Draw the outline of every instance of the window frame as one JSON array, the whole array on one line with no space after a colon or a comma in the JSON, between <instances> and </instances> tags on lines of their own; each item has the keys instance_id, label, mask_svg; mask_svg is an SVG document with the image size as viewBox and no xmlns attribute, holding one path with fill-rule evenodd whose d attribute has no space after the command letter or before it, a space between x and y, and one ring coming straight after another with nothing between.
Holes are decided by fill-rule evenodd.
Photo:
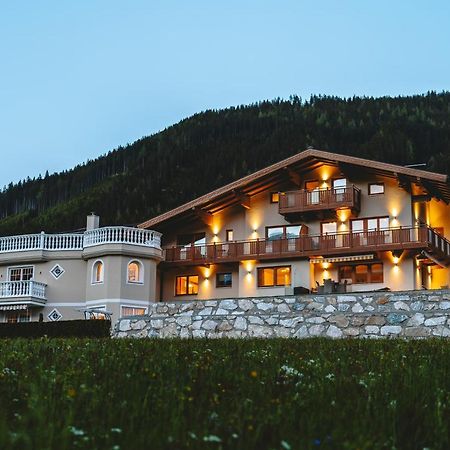
<instances>
[{"instance_id":1,"label":"window frame","mask_svg":"<svg viewBox=\"0 0 450 450\"><path fill-rule=\"evenodd\" d=\"M292 285L292 266L290 265L284 265L282 266L270 266L258 267L257 270L257 287L260 288L268 288L287 287ZM260 284L260 273L265 270L267 270L269 269L273 270L273 276L274 284L270 285L264 285ZM277 271L281 269L285 269L288 268L289 270L289 284L277 284Z\"/></svg>"},{"instance_id":2,"label":"window frame","mask_svg":"<svg viewBox=\"0 0 450 450\"><path fill-rule=\"evenodd\" d=\"M390 229L390 217L388 216L373 216L375 217L371 217L355 218L350 220L350 232L353 233L366 233L370 231L389 231ZM353 231L353 222L355 222L356 221L362 221L363 223L363 230L361 231ZM377 221L377 229L373 230L373 229L369 230L368 227L368 221L370 220L374 220L376 219ZM387 219L388 221L388 228L379 228L380 220L382 219Z\"/></svg>"},{"instance_id":3,"label":"window frame","mask_svg":"<svg viewBox=\"0 0 450 450\"><path fill-rule=\"evenodd\" d=\"M217 272L216 275L216 288L232 288L233 282L233 273L231 272ZM230 285L220 285L219 282L219 276L222 275L228 275L228 273L231 277L231 281Z\"/></svg>"},{"instance_id":4,"label":"window frame","mask_svg":"<svg viewBox=\"0 0 450 450\"><path fill-rule=\"evenodd\" d=\"M373 183L369 183L368 186L368 195L371 196L384 195L385 193L385 183L383 182L375 182ZM383 190L383 192L373 193L371 193L371 187L374 186L382 186Z\"/></svg>"},{"instance_id":5,"label":"window frame","mask_svg":"<svg viewBox=\"0 0 450 450\"><path fill-rule=\"evenodd\" d=\"M105 266L103 260L99 259L98 259L96 260L95 260L92 266L91 273L91 285L99 285L104 283L105 279ZM96 267L98 264L102 264L101 280L97 280L96 275Z\"/></svg>"},{"instance_id":6,"label":"window frame","mask_svg":"<svg viewBox=\"0 0 450 450\"><path fill-rule=\"evenodd\" d=\"M269 229L278 228L282 228L282 237L279 239L271 239L270 242L271 242L283 239L295 239L300 237L301 235L302 237L302 230L305 229L305 225L302 223L293 223L291 224L287 224L268 226L265 227L265 239L269 241L269 235L268 233ZM287 228L290 227L294 227L296 226L300 227L299 234L296 238L289 237L289 238L287 236Z\"/></svg>"},{"instance_id":7,"label":"window frame","mask_svg":"<svg viewBox=\"0 0 450 450\"><path fill-rule=\"evenodd\" d=\"M234 240L234 233L233 229L227 229L225 232L225 241L228 242L233 242ZM229 233L231 233L231 235L232 239L229 239Z\"/></svg>"},{"instance_id":8,"label":"window frame","mask_svg":"<svg viewBox=\"0 0 450 450\"><path fill-rule=\"evenodd\" d=\"M384 263L380 261L365 263L351 263L338 265L337 269L338 275L338 281L340 282L350 278L341 277L341 268L346 267L351 267L352 270L351 275L351 284L359 285L368 284L379 284L384 283ZM356 266L368 266L368 278L367 282L355 282L356 276ZM373 274L372 267L377 265L381 265L382 270L381 271L381 281L372 281Z\"/></svg>"},{"instance_id":9,"label":"window frame","mask_svg":"<svg viewBox=\"0 0 450 450\"><path fill-rule=\"evenodd\" d=\"M279 191L275 192L270 192L270 202L271 204L275 204L279 203L280 193ZM277 196L277 200L274 200L274 196Z\"/></svg>"},{"instance_id":10,"label":"window frame","mask_svg":"<svg viewBox=\"0 0 450 450\"><path fill-rule=\"evenodd\" d=\"M127 284L136 285L144 285L144 266L142 262L140 260L136 259L132 259L127 262L126 280ZM138 266L138 280L136 281L131 281L129 275L129 267L132 263L136 263Z\"/></svg>"},{"instance_id":11,"label":"window frame","mask_svg":"<svg viewBox=\"0 0 450 450\"><path fill-rule=\"evenodd\" d=\"M143 315L147 314L148 310L148 308L144 306L134 305L121 305L120 314L120 318L125 317L138 316L141 314L135 315L137 314L127 315L127 316L123 314L123 310L124 308L143 309L144 311L142 315Z\"/></svg>"},{"instance_id":12,"label":"window frame","mask_svg":"<svg viewBox=\"0 0 450 450\"><path fill-rule=\"evenodd\" d=\"M185 296L189 296L198 295L199 291L199 275L197 274L187 274L185 275L176 275L175 278L175 295L176 297ZM178 281L179 278L186 278L186 293L180 293L182 294L177 293L177 289ZM189 293L189 280L192 276L197 278L197 292L195 293Z\"/></svg>"},{"instance_id":13,"label":"window frame","mask_svg":"<svg viewBox=\"0 0 450 450\"><path fill-rule=\"evenodd\" d=\"M32 316L31 312L28 308L27 310L5 311L3 322L6 323L28 323L32 321ZM9 320L8 315L13 315L15 314L17 316L15 321L13 321ZM20 316L23 316L21 315L26 315L27 320L20 320Z\"/></svg>"},{"instance_id":14,"label":"window frame","mask_svg":"<svg viewBox=\"0 0 450 450\"><path fill-rule=\"evenodd\" d=\"M9 266L7 269L7 277L9 282L28 281L34 280L35 270L35 266L33 265L22 265L18 266ZM16 269L20 270L20 280L11 280L11 271L14 270L18 270ZM32 277L26 280L23 279L23 270L26 269L31 269L32 271Z\"/></svg>"}]
</instances>

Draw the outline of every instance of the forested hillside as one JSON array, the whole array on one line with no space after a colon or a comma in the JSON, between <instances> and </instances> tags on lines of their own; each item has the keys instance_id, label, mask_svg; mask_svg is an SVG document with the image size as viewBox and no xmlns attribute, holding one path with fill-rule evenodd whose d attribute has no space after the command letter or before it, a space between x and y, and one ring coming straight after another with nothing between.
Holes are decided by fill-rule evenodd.
<instances>
[{"instance_id":1,"label":"forested hillside","mask_svg":"<svg viewBox=\"0 0 450 450\"><path fill-rule=\"evenodd\" d=\"M320 149L400 164L427 163L427 170L450 174L450 92L407 97L359 98L313 97L305 102L294 96L289 100L266 101L252 105L199 113L149 137L143 138L124 148L120 147L99 158L64 172L8 185L0 194L0 235L28 232L70 230L84 227L86 213L94 211L101 215L103 224L134 224L165 211L231 181L311 146Z\"/></svg>"}]
</instances>

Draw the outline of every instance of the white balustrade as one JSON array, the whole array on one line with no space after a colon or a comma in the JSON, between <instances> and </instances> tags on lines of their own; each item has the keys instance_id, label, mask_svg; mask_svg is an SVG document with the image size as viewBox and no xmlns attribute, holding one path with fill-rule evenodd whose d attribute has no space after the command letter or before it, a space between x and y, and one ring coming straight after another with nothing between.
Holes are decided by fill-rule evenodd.
<instances>
[{"instance_id":1,"label":"white balustrade","mask_svg":"<svg viewBox=\"0 0 450 450\"><path fill-rule=\"evenodd\" d=\"M31 280L27 281L14 281L0 282L0 299L9 298L21 298L25 297L36 298L44 300L46 299L45 292L46 288L46 284Z\"/></svg>"},{"instance_id":2,"label":"white balustrade","mask_svg":"<svg viewBox=\"0 0 450 450\"><path fill-rule=\"evenodd\" d=\"M43 233L2 237L0 239L0 253L7 253L27 251L53 251L82 250L86 247L90 247L103 244L113 244L117 243L143 246L161 249L161 234L154 231L128 227L104 227L80 233L50 234Z\"/></svg>"},{"instance_id":3,"label":"white balustrade","mask_svg":"<svg viewBox=\"0 0 450 450\"><path fill-rule=\"evenodd\" d=\"M161 234L155 231L128 227L105 227L86 231L84 234L84 247L90 247L102 244L127 244L151 247L159 249L161 248Z\"/></svg>"}]
</instances>

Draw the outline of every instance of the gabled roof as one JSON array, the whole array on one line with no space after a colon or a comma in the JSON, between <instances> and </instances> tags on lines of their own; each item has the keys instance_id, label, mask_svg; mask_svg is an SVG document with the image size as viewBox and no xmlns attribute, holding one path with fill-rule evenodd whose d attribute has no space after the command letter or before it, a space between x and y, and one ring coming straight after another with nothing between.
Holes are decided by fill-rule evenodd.
<instances>
[{"instance_id":1,"label":"gabled roof","mask_svg":"<svg viewBox=\"0 0 450 450\"><path fill-rule=\"evenodd\" d=\"M205 213L214 214L225 208L242 202L243 197L252 196L269 189L287 178L287 173L291 175L311 170L324 164L340 167L343 172L363 166L365 171L379 175L398 179L400 185L411 183L418 183L432 196L450 203L450 183L447 175L371 160L313 149L308 149L226 185L200 197L142 223L137 226L143 228L158 228L175 219L184 220Z\"/></svg>"}]
</instances>

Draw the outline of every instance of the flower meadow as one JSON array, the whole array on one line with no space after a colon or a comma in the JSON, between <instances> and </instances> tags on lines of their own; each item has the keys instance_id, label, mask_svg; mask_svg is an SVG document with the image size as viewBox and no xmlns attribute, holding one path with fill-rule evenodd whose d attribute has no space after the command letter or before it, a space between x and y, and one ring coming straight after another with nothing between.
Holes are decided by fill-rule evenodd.
<instances>
[{"instance_id":1,"label":"flower meadow","mask_svg":"<svg viewBox=\"0 0 450 450\"><path fill-rule=\"evenodd\" d=\"M450 343L445 340L404 341L400 340L333 340L319 339L297 340L172 340L48 339L28 340L0 340L0 449L34 450L47 449L284 449L450 449Z\"/></svg>"}]
</instances>

